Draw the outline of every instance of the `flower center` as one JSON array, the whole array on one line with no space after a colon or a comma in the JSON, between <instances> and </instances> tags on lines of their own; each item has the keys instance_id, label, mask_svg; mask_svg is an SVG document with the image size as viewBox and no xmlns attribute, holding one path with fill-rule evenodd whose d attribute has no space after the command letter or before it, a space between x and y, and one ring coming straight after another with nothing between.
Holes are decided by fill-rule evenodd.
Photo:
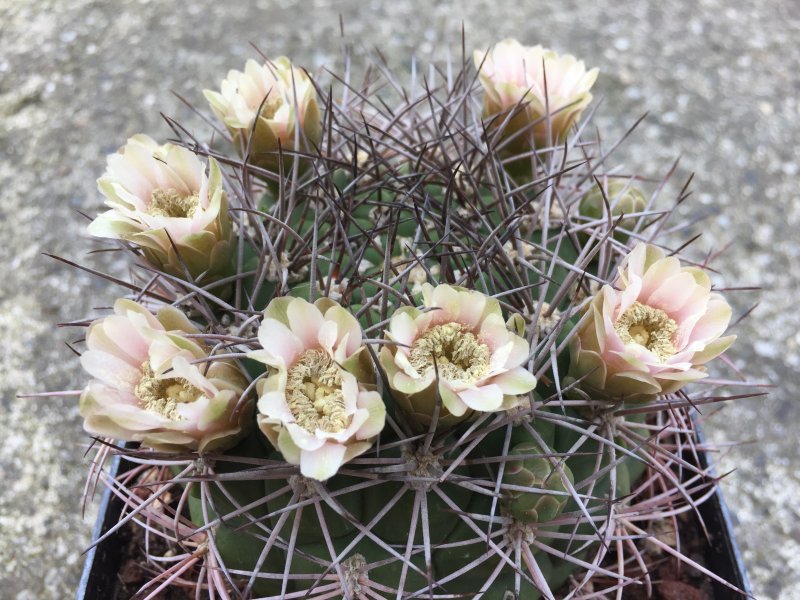
<instances>
[{"instance_id":1,"label":"flower center","mask_svg":"<svg viewBox=\"0 0 800 600\"><path fill-rule=\"evenodd\" d=\"M287 403L297 423L308 432L313 433L318 429L330 433L337 433L347 428L349 419L346 414L342 385L341 369L327 353L318 349L311 349L302 353L298 361L288 370L286 391Z\"/></svg>"},{"instance_id":2,"label":"flower center","mask_svg":"<svg viewBox=\"0 0 800 600\"><path fill-rule=\"evenodd\" d=\"M468 384L473 384L485 375L489 367L491 353L488 347L479 341L476 335L459 323L452 322L444 324L437 325L426 331L423 335L416 339L409 354L409 363L421 374L435 368L438 370L439 377L451 381L458 381Z\"/></svg>"},{"instance_id":3,"label":"flower center","mask_svg":"<svg viewBox=\"0 0 800 600\"><path fill-rule=\"evenodd\" d=\"M182 196L174 188L162 189L160 188L153 191L151 196L151 200L147 208L148 214L160 217L190 217L195 211L200 203L197 195Z\"/></svg>"},{"instance_id":4,"label":"flower center","mask_svg":"<svg viewBox=\"0 0 800 600\"><path fill-rule=\"evenodd\" d=\"M142 364L142 376L134 391L135 396L139 399L144 409L176 421L182 419L177 409L178 403L187 403L195 401L203 393L183 378L156 378L149 361Z\"/></svg>"},{"instance_id":5,"label":"flower center","mask_svg":"<svg viewBox=\"0 0 800 600\"><path fill-rule=\"evenodd\" d=\"M617 320L613 327L624 344L634 343L639 344L655 354L661 362L674 355L676 351L672 341L678 329L677 323L663 311L640 303L635 301Z\"/></svg>"}]
</instances>

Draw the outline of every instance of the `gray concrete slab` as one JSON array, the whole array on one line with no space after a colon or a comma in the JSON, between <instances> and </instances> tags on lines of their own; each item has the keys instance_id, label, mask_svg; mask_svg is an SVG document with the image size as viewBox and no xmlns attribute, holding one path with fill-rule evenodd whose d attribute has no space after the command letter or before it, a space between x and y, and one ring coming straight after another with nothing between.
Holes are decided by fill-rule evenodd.
<instances>
[{"instance_id":1,"label":"gray concrete slab","mask_svg":"<svg viewBox=\"0 0 800 600\"><path fill-rule=\"evenodd\" d=\"M761 598L800 598L800 538L797 427L800 417L800 313L797 309L799 186L800 5L792 0L688 0L531 3L483 0L459 2L280 0L236 3L60 0L0 0L0 313L2 417L0 423L0 567L3 596L20 600L70 597L76 585L91 518L81 519L79 500L83 483L82 438L75 398L16 400L17 391L79 388L84 381L76 360L63 343L69 335L53 326L111 302L117 290L41 256L44 251L84 260L91 247L78 211L95 212L102 206L93 181L104 169L105 156L137 131L163 138L170 133L158 115L162 110L196 127L198 123L169 92L174 89L200 105L202 87L215 87L228 68L241 68L253 42L272 55L285 53L311 69L338 64L340 12L348 34L368 47L378 43L396 65L415 52L422 57L458 48L462 18L470 47L481 48L508 35L571 52L601 70L595 95L606 97L599 122L610 140L644 110L652 114L620 156L629 170L662 174L673 157L683 154L679 177L695 170L694 197L684 214L708 213L697 252L729 246L718 259L719 284L764 286L762 294L740 293L733 300L739 312L761 300L751 318L736 329L742 338L729 355L755 379L779 384L768 399L738 402L710 420L713 439L755 439L756 443L730 451L722 465L737 470L724 485L757 595ZM106 256L94 263L118 269Z\"/></svg>"}]
</instances>

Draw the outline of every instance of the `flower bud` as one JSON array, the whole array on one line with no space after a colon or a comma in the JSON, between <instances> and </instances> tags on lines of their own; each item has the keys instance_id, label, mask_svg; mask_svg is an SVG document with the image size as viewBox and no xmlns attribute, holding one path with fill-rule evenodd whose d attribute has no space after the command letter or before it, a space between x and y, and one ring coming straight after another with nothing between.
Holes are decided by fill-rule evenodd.
<instances>
[{"instance_id":1,"label":"flower bud","mask_svg":"<svg viewBox=\"0 0 800 600\"><path fill-rule=\"evenodd\" d=\"M433 286L427 283L422 285L423 303L427 311L406 307L398 309L391 318L385 336L394 343L382 347L379 357L394 398L407 415L413 428L420 432L427 431L436 410L437 396L442 399L436 426L445 430L471 417L476 412L491 412L510 408L518 404L517 396L529 393L536 385L535 377L521 365L528 359L529 346L526 340L507 329L499 303L495 299L478 292L446 285Z\"/></svg>"},{"instance_id":2,"label":"flower bud","mask_svg":"<svg viewBox=\"0 0 800 600\"><path fill-rule=\"evenodd\" d=\"M571 342L569 376L566 382L581 380L580 387L591 397L621 402L650 402L658 395L676 392L687 383L706 377L705 364L726 350L734 342L735 336L720 337L725 332L731 317L731 308L722 296L711 291L711 283L705 272L695 267L682 267L678 258L665 256L663 251L653 245L639 244L627 257L613 286L605 285L592 299L580 321Z\"/></svg>"},{"instance_id":3,"label":"flower bud","mask_svg":"<svg viewBox=\"0 0 800 600\"><path fill-rule=\"evenodd\" d=\"M592 99L590 90L597 76L598 69L587 71L583 62L570 55L561 55L540 46L527 47L512 38L497 43L488 53L474 52L474 59L485 94L483 112L484 119L492 119L493 127L499 127L508 119L502 134L509 156L531 150L531 146L542 148L563 142L572 126Z\"/></svg>"},{"instance_id":4,"label":"flower bud","mask_svg":"<svg viewBox=\"0 0 800 600\"><path fill-rule=\"evenodd\" d=\"M300 298L275 298L267 307L258 334L262 349L249 353L250 357L271 366L270 375L259 383L258 424L262 432L290 464L300 465L301 474L321 482L336 474L341 465L366 452L384 427L386 410L380 394L375 390L373 369L362 341L361 329L356 319L336 302L324 297L312 304Z\"/></svg>"},{"instance_id":5,"label":"flower bud","mask_svg":"<svg viewBox=\"0 0 800 600\"><path fill-rule=\"evenodd\" d=\"M573 473L563 461L558 468L544 454L539 446L532 442L516 444L509 452L509 456L522 456L518 459L510 460L506 463L503 475L503 484L531 488L531 491L515 490L507 490L508 508L512 515L520 521L531 523L545 523L554 519L561 513L570 497L568 487L564 483L561 472L569 480L570 484L574 483ZM557 492L549 495L546 490Z\"/></svg>"},{"instance_id":6,"label":"flower bud","mask_svg":"<svg viewBox=\"0 0 800 600\"><path fill-rule=\"evenodd\" d=\"M229 216L227 196L223 189L220 168L215 159L209 159L208 174L204 162L188 149L171 144L159 145L146 135L135 135L118 153L108 156L106 173L98 180L98 186L111 210L101 214L89 225L88 232L94 236L125 240L138 246L150 265L177 277L185 278L187 270L192 278L203 284L231 274L236 241Z\"/></svg>"},{"instance_id":7,"label":"flower bud","mask_svg":"<svg viewBox=\"0 0 800 600\"><path fill-rule=\"evenodd\" d=\"M618 216L640 213L646 209L646 199L639 189L631 185L629 181L615 180L609 180L603 191L596 185L586 193L581 200L578 207L579 215L590 220L600 220L606 216L605 199L609 204L612 218L616 223ZM623 218L614 230L613 237L624 244L630 236L625 232L636 226L637 218L633 218Z\"/></svg>"},{"instance_id":8,"label":"flower bud","mask_svg":"<svg viewBox=\"0 0 800 600\"><path fill-rule=\"evenodd\" d=\"M281 57L261 65L253 59L247 61L244 72L231 70L221 85L221 91L204 90L204 94L215 114L227 127L237 148L244 154L249 151L250 161L259 167L278 172L279 148L285 152L310 152L318 145L321 137L320 114L316 90L306 71L293 66L287 57Z\"/></svg>"},{"instance_id":9,"label":"flower bud","mask_svg":"<svg viewBox=\"0 0 800 600\"><path fill-rule=\"evenodd\" d=\"M221 358L194 364L195 360L208 357L208 350L185 335L199 333L179 310L164 306L156 317L136 302L120 299L115 303L114 314L97 320L91 324L86 339L87 349L81 356L82 367L95 378L86 387L80 399L80 412L84 419L84 427L91 434L122 440L140 442L143 446L162 451L179 451L196 450L200 453L232 447L245 433L253 411L252 403L247 403L239 412L235 410L246 385L246 379L232 361Z\"/></svg>"}]
</instances>

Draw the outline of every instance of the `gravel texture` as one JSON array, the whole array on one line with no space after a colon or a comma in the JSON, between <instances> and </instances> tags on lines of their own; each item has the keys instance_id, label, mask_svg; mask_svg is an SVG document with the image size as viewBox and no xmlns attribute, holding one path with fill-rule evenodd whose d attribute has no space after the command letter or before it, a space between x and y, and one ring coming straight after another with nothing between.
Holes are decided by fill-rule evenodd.
<instances>
[{"instance_id":1,"label":"gravel texture","mask_svg":"<svg viewBox=\"0 0 800 600\"><path fill-rule=\"evenodd\" d=\"M288 54L311 70L340 65L340 13L356 56L379 43L392 64L401 65L413 52L422 57L459 51L462 19L470 50L509 36L571 52L602 71L594 95L606 97L598 118L606 139L614 139L644 110L651 114L620 155L629 171L662 175L677 155L682 154L677 180L695 171L694 195L681 214L710 216L692 232L703 234L694 252L720 251L718 285L763 286L764 291L731 294L739 314L760 301L750 318L736 328L741 340L728 355L755 380L778 384L768 398L735 403L708 420L714 440L754 440L727 452L721 469L737 469L724 485L757 597L800 599L800 454L796 441L800 410L800 312L796 310L798 265L800 138L800 5L794 0L712 0L511 2L506 0L459 2L280 0L236 3L60 0L0 0L0 274L1 397L0 441L0 573L3 598L23 600L71 597L77 582L93 515L81 516L80 499L85 467L76 398L15 399L17 392L80 388L83 380L76 358L64 344L73 335L54 324L88 315L95 306L109 305L119 290L41 255L50 252L121 272L106 256L92 256L81 211L92 214L102 206L94 181L103 170L105 158L135 132L168 137L160 110L198 129L199 122L171 93L172 89L202 106L201 88L216 86L228 68L240 68L255 43L269 55Z\"/></svg>"}]
</instances>

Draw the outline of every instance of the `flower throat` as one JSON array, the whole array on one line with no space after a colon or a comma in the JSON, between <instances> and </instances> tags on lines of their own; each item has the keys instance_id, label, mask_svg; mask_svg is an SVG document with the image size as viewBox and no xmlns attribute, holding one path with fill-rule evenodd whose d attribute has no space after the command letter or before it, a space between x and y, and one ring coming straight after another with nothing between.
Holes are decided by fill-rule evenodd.
<instances>
[{"instance_id":1,"label":"flower throat","mask_svg":"<svg viewBox=\"0 0 800 600\"><path fill-rule=\"evenodd\" d=\"M678 328L676 322L672 319L662 310L642 304L638 302L634 302L617 320L613 327L624 344L635 343L645 347L654 354L663 362L675 354L673 339Z\"/></svg>"},{"instance_id":2,"label":"flower throat","mask_svg":"<svg viewBox=\"0 0 800 600\"><path fill-rule=\"evenodd\" d=\"M177 410L178 404L183 403L193 402L201 395L201 391L182 378L157 378L148 360L142 366L142 376L134 391L135 396L139 399L144 409L158 414L172 420L181 420L182 418Z\"/></svg>"},{"instance_id":3,"label":"flower throat","mask_svg":"<svg viewBox=\"0 0 800 600\"><path fill-rule=\"evenodd\" d=\"M148 214L159 217L182 218L191 217L196 210L199 204L199 200L196 194L185 196L180 195L174 188L167 189L157 189L152 192L151 200L147 208Z\"/></svg>"},{"instance_id":4,"label":"flower throat","mask_svg":"<svg viewBox=\"0 0 800 600\"><path fill-rule=\"evenodd\" d=\"M287 403L298 424L308 432L313 433L318 429L330 433L334 433L344 430L348 425L342 389L342 376L340 368L326 352L313 348L302 353L298 361L288 370L286 391Z\"/></svg>"},{"instance_id":5,"label":"flower throat","mask_svg":"<svg viewBox=\"0 0 800 600\"><path fill-rule=\"evenodd\" d=\"M453 322L434 326L417 339L414 343L409 354L409 362L420 373L436 368L441 378L451 381L459 381L469 384L475 383L488 371L491 354L488 347L479 341L476 335L458 323Z\"/></svg>"}]
</instances>

